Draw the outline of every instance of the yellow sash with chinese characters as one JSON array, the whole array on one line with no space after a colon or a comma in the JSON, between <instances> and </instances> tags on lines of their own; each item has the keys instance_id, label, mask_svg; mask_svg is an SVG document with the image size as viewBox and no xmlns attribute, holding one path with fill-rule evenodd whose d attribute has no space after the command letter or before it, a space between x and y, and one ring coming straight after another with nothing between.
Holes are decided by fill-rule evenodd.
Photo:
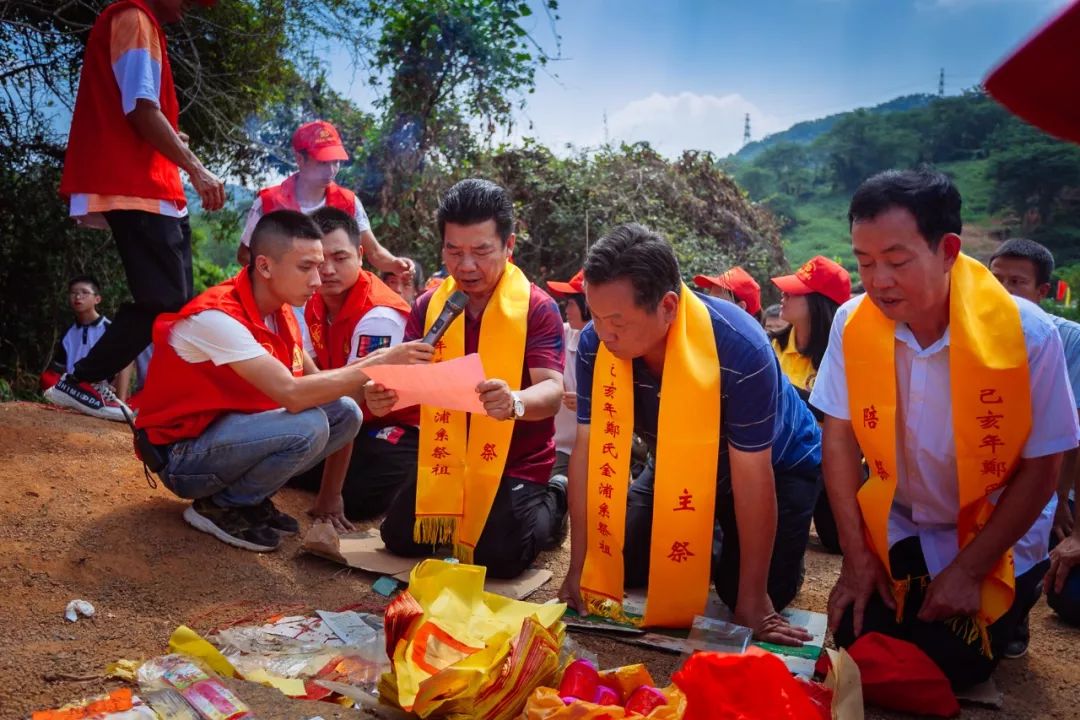
<instances>
[{"instance_id":1,"label":"yellow sash with chinese characters","mask_svg":"<svg viewBox=\"0 0 1080 720\"><path fill-rule=\"evenodd\" d=\"M667 335L659 408L648 592L644 625L689 628L695 615L703 613L709 590L716 487L716 475L720 436L720 367L711 319L706 305L683 284L677 315ZM621 618L624 574L623 557L627 492L630 479L631 440L634 428L634 387L632 361L615 358L602 343L596 355L591 398L591 425L588 456L587 551L580 587L591 612Z\"/></svg>"},{"instance_id":2,"label":"yellow sash with chinese characters","mask_svg":"<svg viewBox=\"0 0 1080 720\"><path fill-rule=\"evenodd\" d=\"M1016 302L984 266L962 253L951 270L949 333L950 388L957 463L959 508L957 523L959 548L964 548L985 525L994 508L987 496L1006 484L1017 465L1031 427L1032 414L1026 345ZM850 316L844 329L843 342L852 426L872 473L857 495L871 546L892 577L889 561L888 522L897 483L897 399L894 342L895 325L867 297ZM990 655L987 627L1009 610L1016 592L1012 550L1005 553L981 585L981 605L969 634L982 640L983 654ZM898 619L902 616L908 581L892 580Z\"/></svg>"},{"instance_id":3,"label":"yellow sash with chinese characters","mask_svg":"<svg viewBox=\"0 0 1080 720\"><path fill-rule=\"evenodd\" d=\"M515 423L463 412L421 405L414 540L425 545L453 542L455 555L464 562L471 563L474 550L485 524L501 480ZM513 391L520 389L526 339L530 284L522 271L508 262L502 276L483 313L478 348L486 377L505 380ZM453 321L436 347L434 362L450 360L464 356L464 317ZM430 328L441 312L447 299L457 288L455 280L448 278L433 294L426 313L425 331Z\"/></svg>"}]
</instances>

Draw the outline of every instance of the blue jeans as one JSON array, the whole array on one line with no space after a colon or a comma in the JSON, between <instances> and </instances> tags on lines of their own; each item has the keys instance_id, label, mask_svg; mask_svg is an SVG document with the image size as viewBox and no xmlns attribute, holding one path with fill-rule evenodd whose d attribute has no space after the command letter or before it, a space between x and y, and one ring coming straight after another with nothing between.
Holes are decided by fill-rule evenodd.
<instances>
[{"instance_id":1,"label":"blue jeans","mask_svg":"<svg viewBox=\"0 0 1080 720\"><path fill-rule=\"evenodd\" d=\"M361 425L362 414L355 400L344 398L297 413L289 413L283 408L254 414L230 413L217 418L199 437L170 445L166 467L161 474L164 484L179 497L190 499L210 498L221 507L245 507L257 505L277 492L291 477L306 470L345 445L355 437Z\"/></svg>"}]
</instances>

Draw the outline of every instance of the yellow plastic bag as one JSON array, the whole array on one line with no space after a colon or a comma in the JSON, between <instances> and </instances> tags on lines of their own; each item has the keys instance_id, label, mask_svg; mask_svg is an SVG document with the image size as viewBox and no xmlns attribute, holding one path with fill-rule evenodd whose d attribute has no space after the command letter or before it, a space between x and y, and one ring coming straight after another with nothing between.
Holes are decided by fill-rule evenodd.
<instances>
[{"instance_id":1,"label":"yellow plastic bag","mask_svg":"<svg viewBox=\"0 0 1080 720\"><path fill-rule=\"evenodd\" d=\"M486 571L484 567L427 560L413 569L408 590L392 602L386 612L387 646L393 669L379 681L380 698L424 718L465 716L495 720L517 716L532 688L552 680L558 669L558 653L566 630L560 620L565 609L565 604L542 605L515 600L487 592L483 588Z\"/></svg>"}]
</instances>

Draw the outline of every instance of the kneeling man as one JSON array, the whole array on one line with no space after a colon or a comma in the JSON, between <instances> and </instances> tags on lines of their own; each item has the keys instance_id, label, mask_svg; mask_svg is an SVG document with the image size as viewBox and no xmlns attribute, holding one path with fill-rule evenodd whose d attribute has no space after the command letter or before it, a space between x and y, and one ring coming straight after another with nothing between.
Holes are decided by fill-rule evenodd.
<instances>
[{"instance_id":1,"label":"kneeling man","mask_svg":"<svg viewBox=\"0 0 1080 720\"><path fill-rule=\"evenodd\" d=\"M854 193L849 212L853 249L866 293L840 306L810 402L824 412L824 478L844 551L841 573L829 599L829 619L839 646L849 646L860 634L876 631L914 643L937 663L956 688L964 688L987 680L1039 593L1039 584L1048 567L1047 547L1055 510L1055 488L1063 452L1075 448L1080 431L1059 335L1050 319L1032 302L1011 296L980 263L961 253L961 196L947 176L931 171L890 171L870 178ZM862 455L870 468L870 478L863 484Z\"/></svg>"},{"instance_id":2,"label":"kneeling man","mask_svg":"<svg viewBox=\"0 0 1080 720\"><path fill-rule=\"evenodd\" d=\"M459 559L486 566L489 578L513 578L529 567L540 551L556 544L565 515L565 484L549 479L555 458L554 419L563 397L563 327L557 304L509 261L515 242L512 202L504 189L485 180L469 179L454 185L442 200L437 216L442 242L442 257L451 277L416 301L405 330L405 340L421 338L433 325L451 294L460 289L469 298L462 316L455 319L435 349L436 362L479 352L488 379L476 388L487 415L468 414L422 405L419 410L418 451L401 464L402 486L380 528L387 550L406 557L430 555L434 545L451 542ZM365 388L367 405L373 415L385 415L397 400L395 392L373 383Z\"/></svg>"},{"instance_id":3,"label":"kneeling man","mask_svg":"<svg viewBox=\"0 0 1080 720\"><path fill-rule=\"evenodd\" d=\"M287 480L352 441L363 418L354 396L368 379L363 370L367 364L398 360L395 349L383 350L354 365L321 373L301 347L301 336L292 308L308 301L320 284L318 268L323 259L320 230L309 217L295 211L276 211L261 217L253 233L250 265L233 278L198 295L177 313L160 315L154 325L154 350L136 424L165 463L159 474L165 485L180 497L194 500L183 514L188 524L231 545L260 553L278 548L281 534L298 532L297 520L277 510L270 498Z\"/></svg>"}]
</instances>

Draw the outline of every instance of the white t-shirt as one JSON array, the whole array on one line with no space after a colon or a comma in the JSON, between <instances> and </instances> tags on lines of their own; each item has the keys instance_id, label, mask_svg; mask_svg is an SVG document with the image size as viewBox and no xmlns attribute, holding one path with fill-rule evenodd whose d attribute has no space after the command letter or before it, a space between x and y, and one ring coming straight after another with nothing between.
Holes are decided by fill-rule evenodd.
<instances>
[{"instance_id":1,"label":"white t-shirt","mask_svg":"<svg viewBox=\"0 0 1080 720\"><path fill-rule=\"evenodd\" d=\"M169 338L170 344L181 359L193 364L210 361L219 366L257 358L269 353L242 323L220 310L206 310L179 321L174 325ZM271 332L277 332L277 326L273 314L262 318Z\"/></svg>"},{"instance_id":2,"label":"white t-shirt","mask_svg":"<svg viewBox=\"0 0 1080 720\"><path fill-rule=\"evenodd\" d=\"M959 505L955 442L953 433L949 357L950 335L948 328L942 338L923 349L906 324L897 323L895 333L898 444L897 451L897 486L889 522L890 545L908 537L919 536L930 576L939 574L959 553L956 524ZM1060 337L1048 316L1034 304L1016 297L1027 351L1033 413L1031 430L1020 457L1033 458L1062 452L1077 446L1080 430ZM830 417L851 420L843 347L843 329L860 302L870 302L863 294L842 305L835 315L826 351L809 402ZM1056 503L1056 493L1028 532L1014 547L1015 572L1018 576L1047 557L1047 545ZM995 503L1001 492L990 497Z\"/></svg>"},{"instance_id":3,"label":"white t-shirt","mask_svg":"<svg viewBox=\"0 0 1080 720\"><path fill-rule=\"evenodd\" d=\"M240 243L245 246L250 246L250 239L256 225L263 214L262 198L257 195L247 216ZM370 221L360 200L357 196L355 200L354 217L361 233L371 229ZM325 206L325 196L318 204L308 207L300 206L298 210L306 215Z\"/></svg>"},{"instance_id":4,"label":"white t-shirt","mask_svg":"<svg viewBox=\"0 0 1080 720\"><path fill-rule=\"evenodd\" d=\"M554 439L556 451L570 454L574 447L577 431L577 412L569 409L561 404L555 418L555 428ZM577 387L576 376L576 360L580 331L572 329L568 323L564 323L565 357L565 370L563 374L564 391L569 392L576 392Z\"/></svg>"},{"instance_id":5,"label":"white t-shirt","mask_svg":"<svg viewBox=\"0 0 1080 720\"><path fill-rule=\"evenodd\" d=\"M397 311L383 306L376 306L367 312L356 325L351 338L349 358L346 364L353 364L379 348L393 346L402 343L407 320ZM304 337L305 349L310 357L316 357L309 333Z\"/></svg>"}]
</instances>

